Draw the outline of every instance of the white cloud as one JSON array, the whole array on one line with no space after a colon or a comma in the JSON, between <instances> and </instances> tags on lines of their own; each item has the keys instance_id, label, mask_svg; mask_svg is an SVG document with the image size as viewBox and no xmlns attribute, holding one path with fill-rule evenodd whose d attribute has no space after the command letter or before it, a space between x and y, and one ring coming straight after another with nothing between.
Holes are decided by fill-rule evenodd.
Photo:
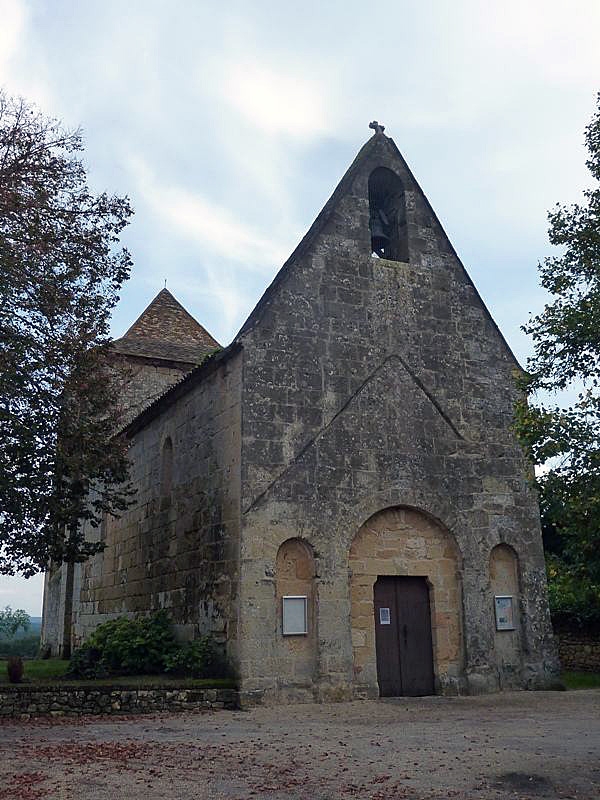
<instances>
[{"instance_id":1,"label":"white cloud","mask_svg":"<svg viewBox=\"0 0 600 800\"><path fill-rule=\"evenodd\" d=\"M208 253L243 263L247 268L271 271L274 265L280 264L286 255L286 245L273 239L269 232L263 233L235 219L227 209L220 207L201 194L167 182L161 182L153 172L140 158L134 156L129 159L129 165L138 187L137 194L160 221L178 235L195 242Z\"/></svg>"},{"instance_id":2,"label":"white cloud","mask_svg":"<svg viewBox=\"0 0 600 800\"><path fill-rule=\"evenodd\" d=\"M37 49L32 44L30 10L24 0L0 0L0 87L13 96L21 95L31 102L37 103L43 111L52 108L53 96Z\"/></svg>"},{"instance_id":3,"label":"white cloud","mask_svg":"<svg viewBox=\"0 0 600 800\"><path fill-rule=\"evenodd\" d=\"M600 4L595 0L572 0L569 4L559 0L505 0L502 4L479 5L480 22L488 21L488 45L493 45L504 54L505 61L509 62L517 57L521 67L528 65L527 78L531 80L533 68L538 76L559 86L573 86L580 89L586 86L596 86L600 67L600 49L598 45L598 33L600 29Z\"/></svg>"},{"instance_id":4,"label":"white cloud","mask_svg":"<svg viewBox=\"0 0 600 800\"><path fill-rule=\"evenodd\" d=\"M19 609L23 609L31 616L40 616L42 611L41 607L42 603L43 583L44 577L41 573L29 579L25 579L18 577L0 576L0 609L10 605L13 610Z\"/></svg>"},{"instance_id":5,"label":"white cloud","mask_svg":"<svg viewBox=\"0 0 600 800\"><path fill-rule=\"evenodd\" d=\"M270 265L281 260L283 253L268 237L236 221L226 209L215 206L205 197L178 187L167 186L160 189L160 194L154 196L154 207L169 223L173 229L196 241L214 253L225 255L229 258L250 264L263 264Z\"/></svg>"},{"instance_id":6,"label":"white cloud","mask_svg":"<svg viewBox=\"0 0 600 800\"><path fill-rule=\"evenodd\" d=\"M198 301L202 298L206 298L206 306L219 310L217 326L211 331L222 344L227 344L240 327L248 311L246 294L239 286L237 276L218 263L213 262L209 265L203 263L202 280L198 279L197 271L185 279L185 287L188 293Z\"/></svg>"},{"instance_id":7,"label":"white cloud","mask_svg":"<svg viewBox=\"0 0 600 800\"><path fill-rule=\"evenodd\" d=\"M333 122L324 92L324 85L306 76L306 70L297 69L293 71L281 66L273 67L254 59L232 62L226 72L223 84L223 97L244 119L267 134L274 136L282 134L291 138L312 139L331 131Z\"/></svg>"},{"instance_id":8,"label":"white cloud","mask_svg":"<svg viewBox=\"0 0 600 800\"><path fill-rule=\"evenodd\" d=\"M0 0L0 18L3 22L0 26L0 78L4 81L8 75L10 62L15 56L23 40L26 24L26 9L24 3L20 0Z\"/></svg>"},{"instance_id":9,"label":"white cloud","mask_svg":"<svg viewBox=\"0 0 600 800\"><path fill-rule=\"evenodd\" d=\"M177 280L185 286L186 292L195 297L208 296L210 306L219 310L221 334L225 331L236 331L248 310L248 296L242 285L250 272L271 276L289 254L289 244L272 239L253 227L240 222L226 209L219 207L201 194L159 179L153 171L138 157L132 155L128 160L128 166L137 186L133 196L144 204L143 215L151 214L161 228L168 230L162 236L183 239L192 243L197 252L192 271L183 269L181 265L172 264L176 278L168 284L175 287ZM161 268L168 273L171 265L163 263ZM156 276L148 275L149 282L156 284Z\"/></svg>"}]
</instances>

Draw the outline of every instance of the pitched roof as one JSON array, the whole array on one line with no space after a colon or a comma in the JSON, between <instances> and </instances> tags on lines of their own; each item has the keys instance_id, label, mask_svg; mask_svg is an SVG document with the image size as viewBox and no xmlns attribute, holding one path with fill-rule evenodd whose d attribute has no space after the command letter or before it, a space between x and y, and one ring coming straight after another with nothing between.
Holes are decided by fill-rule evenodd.
<instances>
[{"instance_id":1,"label":"pitched roof","mask_svg":"<svg viewBox=\"0 0 600 800\"><path fill-rule=\"evenodd\" d=\"M381 132L377 132L368 139L359 151L327 202L320 212L307 232L275 276L242 326L234 340L237 341L252 328L257 324L270 300L290 268L309 248L329 219L339 201L351 185L355 175L376 145L383 139L389 141L394 147L397 154L403 162L407 166L392 140Z\"/></svg>"},{"instance_id":2,"label":"pitched roof","mask_svg":"<svg viewBox=\"0 0 600 800\"><path fill-rule=\"evenodd\" d=\"M443 233L448 238L429 202L393 140L381 131L377 131L364 144L325 205L306 234L280 269L255 306L230 345L195 368L158 398L130 423L122 432L132 437L151 420L162 413L175 399L184 394L195 386L218 365L223 363L243 347L244 336L259 323L264 311L276 294L278 288L293 265L310 247L328 221L343 196L351 185L356 175L376 147L381 145L390 148L393 155L404 167ZM452 245L448 240L450 247L486 314L497 331L515 365L520 369L520 365L487 308ZM119 342L123 341L145 316L144 312ZM183 312L188 314L166 290L162 290L153 302L154 304L165 291ZM206 333L203 328L190 317L194 323ZM150 311L151 303L146 311Z\"/></svg>"},{"instance_id":3,"label":"pitched roof","mask_svg":"<svg viewBox=\"0 0 600 800\"><path fill-rule=\"evenodd\" d=\"M112 343L112 349L116 352L124 355L184 362L188 364L198 364L206 354L221 346L182 306L166 288L161 290L123 336Z\"/></svg>"},{"instance_id":4,"label":"pitched roof","mask_svg":"<svg viewBox=\"0 0 600 800\"><path fill-rule=\"evenodd\" d=\"M428 199L421 188L393 139L385 135L382 130L378 129L364 144L323 208L314 221L309 230L277 273L240 329L233 341L243 341L245 335L258 324L264 312L277 293L277 289L293 266L309 249L329 220L342 198L350 188L357 174L371 155L380 147L388 149L393 159L400 163L403 169L410 178L415 190L421 195L432 216L446 240L450 249L489 319L496 330L510 357L518 369L522 368L512 350L484 302L447 235Z\"/></svg>"}]
</instances>

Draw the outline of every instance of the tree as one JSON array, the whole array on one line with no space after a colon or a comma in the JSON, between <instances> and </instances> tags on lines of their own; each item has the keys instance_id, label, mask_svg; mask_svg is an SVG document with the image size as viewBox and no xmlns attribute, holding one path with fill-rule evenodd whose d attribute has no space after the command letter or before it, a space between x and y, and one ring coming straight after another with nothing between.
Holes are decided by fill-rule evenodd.
<instances>
[{"instance_id":1,"label":"tree","mask_svg":"<svg viewBox=\"0 0 600 800\"><path fill-rule=\"evenodd\" d=\"M23 631L29 630L30 622L30 617L24 610L20 609L12 610L10 606L6 606L4 610L0 609L0 639L14 636L21 627Z\"/></svg>"},{"instance_id":2,"label":"tree","mask_svg":"<svg viewBox=\"0 0 600 800\"><path fill-rule=\"evenodd\" d=\"M561 248L561 253L546 259L540 266L541 284L552 296L543 311L522 328L533 337L534 354L528 363L527 389L535 395L576 391L577 399L567 408L541 401L518 405L517 412L517 430L537 465L545 465L538 481L545 545L550 557L551 598L555 588L555 610L568 591L581 597L579 613L584 616L588 611L600 620L600 93L597 110L585 131L585 142L588 154L586 164L591 174L592 187L584 191L584 202L570 206L558 205L548 214L550 243Z\"/></svg>"},{"instance_id":3,"label":"tree","mask_svg":"<svg viewBox=\"0 0 600 800\"><path fill-rule=\"evenodd\" d=\"M117 420L106 357L110 315L132 264L127 249L118 249L119 236L132 212L128 199L91 193L79 155L84 148L80 131L69 131L22 100L13 100L0 92L0 573L31 575L46 568L49 561L74 563L101 549L102 543L85 542L81 521L97 527L105 513L118 514L127 506L131 492L128 482L126 444L114 435Z\"/></svg>"}]
</instances>

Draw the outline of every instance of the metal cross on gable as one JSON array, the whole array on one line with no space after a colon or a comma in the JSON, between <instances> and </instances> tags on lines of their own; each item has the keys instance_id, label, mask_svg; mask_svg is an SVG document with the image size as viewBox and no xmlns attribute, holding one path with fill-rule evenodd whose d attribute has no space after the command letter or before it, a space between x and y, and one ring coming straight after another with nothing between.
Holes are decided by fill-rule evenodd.
<instances>
[{"instance_id":1,"label":"metal cross on gable","mask_svg":"<svg viewBox=\"0 0 600 800\"><path fill-rule=\"evenodd\" d=\"M369 128L374 130L375 133L383 133L385 129L385 126L379 123L379 122L375 120L369 123Z\"/></svg>"}]
</instances>

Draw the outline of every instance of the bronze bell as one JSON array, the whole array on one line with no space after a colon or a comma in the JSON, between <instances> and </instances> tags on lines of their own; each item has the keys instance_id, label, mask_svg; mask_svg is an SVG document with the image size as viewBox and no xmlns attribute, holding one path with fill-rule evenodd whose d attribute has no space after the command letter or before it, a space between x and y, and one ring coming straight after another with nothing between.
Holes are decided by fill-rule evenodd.
<instances>
[{"instance_id":1,"label":"bronze bell","mask_svg":"<svg viewBox=\"0 0 600 800\"><path fill-rule=\"evenodd\" d=\"M387 246L389 245L390 239L385 232L383 224L379 214L378 214L372 218L370 224L371 233L372 251L383 258Z\"/></svg>"}]
</instances>

